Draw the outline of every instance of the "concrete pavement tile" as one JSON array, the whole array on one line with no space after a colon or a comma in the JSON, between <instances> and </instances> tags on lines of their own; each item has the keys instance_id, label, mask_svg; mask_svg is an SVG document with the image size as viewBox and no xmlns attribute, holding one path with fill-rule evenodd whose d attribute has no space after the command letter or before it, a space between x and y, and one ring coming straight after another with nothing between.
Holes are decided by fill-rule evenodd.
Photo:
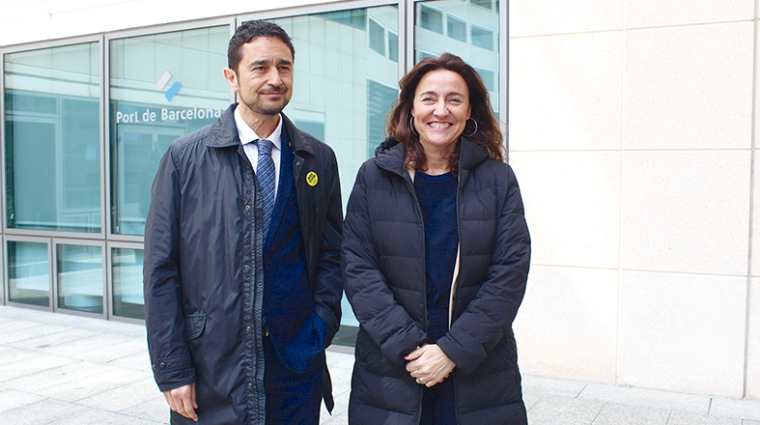
<instances>
[{"instance_id":1,"label":"concrete pavement tile","mask_svg":"<svg viewBox=\"0 0 760 425\"><path fill-rule=\"evenodd\" d=\"M84 328L98 332L118 334L137 338L146 341L147 337L145 325L141 323L121 322L117 320L90 320L83 325Z\"/></svg>"},{"instance_id":2,"label":"concrete pavement tile","mask_svg":"<svg viewBox=\"0 0 760 425\"><path fill-rule=\"evenodd\" d=\"M335 405L333 409L332 418L348 411L348 405L350 396L348 392L343 394L334 396ZM322 402L321 405L321 410L320 417L322 419L331 417L331 415L327 412L326 408Z\"/></svg>"},{"instance_id":3,"label":"concrete pavement tile","mask_svg":"<svg viewBox=\"0 0 760 425\"><path fill-rule=\"evenodd\" d=\"M146 379L141 379L135 382L121 386L99 393L78 401L77 403L91 407L114 412L119 412L130 407L134 406L158 397L164 399L152 378Z\"/></svg>"},{"instance_id":4,"label":"concrete pavement tile","mask_svg":"<svg viewBox=\"0 0 760 425\"><path fill-rule=\"evenodd\" d=\"M350 392L351 386L351 379L352 371L349 369L330 367L330 374L332 382L333 390L333 394L337 396L338 395Z\"/></svg>"},{"instance_id":5,"label":"concrete pavement tile","mask_svg":"<svg viewBox=\"0 0 760 425\"><path fill-rule=\"evenodd\" d=\"M605 403L594 400L581 400L576 398L557 396L547 396L540 398L536 404L532 407L528 413L528 423L532 425L555 425L559 424L566 425L589 425L596 418Z\"/></svg>"},{"instance_id":6,"label":"concrete pavement tile","mask_svg":"<svg viewBox=\"0 0 760 425\"><path fill-rule=\"evenodd\" d=\"M164 397L159 391L157 387L155 387L154 397L146 401L122 410L119 413L149 421L158 421L158 423L168 423L170 418L170 409Z\"/></svg>"},{"instance_id":7,"label":"concrete pavement tile","mask_svg":"<svg viewBox=\"0 0 760 425\"><path fill-rule=\"evenodd\" d=\"M353 352L348 352L345 347L338 347L330 346L326 351L327 364L331 367L336 367L345 368L351 370L353 369L355 358Z\"/></svg>"},{"instance_id":8,"label":"concrete pavement tile","mask_svg":"<svg viewBox=\"0 0 760 425\"><path fill-rule=\"evenodd\" d=\"M2 347L0 350L0 365L8 365L8 364L27 359L36 353L27 350L23 350L11 347Z\"/></svg>"},{"instance_id":9,"label":"concrete pavement tile","mask_svg":"<svg viewBox=\"0 0 760 425\"><path fill-rule=\"evenodd\" d=\"M529 392L548 395L553 395L569 397L577 397L588 383L579 381L556 379L530 375L522 375L522 387L524 392Z\"/></svg>"},{"instance_id":10,"label":"concrete pavement tile","mask_svg":"<svg viewBox=\"0 0 760 425\"><path fill-rule=\"evenodd\" d=\"M115 334L97 334L92 337L59 345L55 347L51 347L40 350L62 356L100 363L106 363L116 359L137 353L147 351L147 347L144 341L139 341L132 337Z\"/></svg>"},{"instance_id":11,"label":"concrete pavement tile","mask_svg":"<svg viewBox=\"0 0 760 425\"><path fill-rule=\"evenodd\" d=\"M63 401L72 402L78 401L115 388L133 383L146 377L137 375L133 371L125 369L104 367L102 373L97 373L85 376L78 380L63 384L44 388L38 391L37 394L47 397Z\"/></svg>"},{"instance_id":12,"label":"concrete pavement tile","mask_svg":"<svg viewBox=\"0 0 760 425\"><path fill-rule=\"evenodd\" d=\"M44 334L33 337L10 342L6 345L16 348L30 350L54 348L62 344L68 343L95 336L96 334L90 331L73 328L69 328L63 331Z\"/></svg>"},{"instance_id":13,"label":"concrete pavement tile","mask_svg":"<svg viewBox=\"0 0 760 425\"><path fill-rule=\"evenodd\" d=\"M38 326L32 326L21 329L12 329L14 330L2 334L2 344L7 346L12 343L38 337L44 335L59 333L64 332L71 329L69 327L43 324Z\"/></svg>"},{"instance_id":14,"label":"concrete pavement tile","mask_svg":"<svg viewBox=\"0 0 760 425\"><path fill-rule=\"evenodd\" d=\"M111 366L124 368L147 373L152 375L152 373L149 356L146 350L127 355L113 360L107 363L107 364Z\"/></svg>"},{"instance_id":15,"label":"concrete pavement tile","mask_svg":"<svg viewBox=\"0 0 760 425\"><path fill-rule=\"evenodd\" d=\"M0 344L4 344L6 341L4 335L6 333L13 332L25 329L42 326L42 324L34 321L3 317L4 318L0 318Z\"/></svg>"},{"instance_id":16,"label":"concrete pavement tile","mask_svg":"<svg viewBox=\"0 0 760 425\"><path fill-rule=\"evenodd\" d=\"M675 410L699 414L708 414L710 403L710 397L656 390L627 387L621 387L613 385L589 383L577 398L584 399L590 399L619 404L638 405L667 410Z\"/></svg>"},{"instance_id":17,"label":"concrete pavement tile","mask_svg":"<svg viewBox=\"0 0 760 425\"><path fill-rule=\"evenodd\" d=\"M40 323L51 325L63 326L71 328L82 328L89 322L96 320L103 320L98 318L82 316L74 314L59 312L55 313L47 312L41 312L27 319Z\"/></svg>"},{"instance_id":18,"label":"concrete pavement tile","mask_svg":"<svg viewBox=\"0 0 760 425\"><path fill-rule=\"evenodd\" d=\"M742 420L735 418L718 417L710 415L700 415L675 411L671 411L670 417L668 420L667 425L742 425Z\"/></svg>"},{"instance_id":19,"label":"concrete pavement tile","mask_svg":"<svg viewBox=\"0 0 760 425\"><path fill-rule=\"evenodd\" d=\"M747 420L743 420L742 423L742 425L760 425L760 421Z\"/></svg>"},{"instance_id":20,"label":"concrete pavement tile","mask_svg":"<svg viewBox=\"0 0 760 425\"><path fill-rule=\"evenodd\" d=\"M153 421L132 417L126 415L82 407L76 412L70 416L51 422L50 425L82 425L86 424L109 425L162 425L164 422Z\"/></svg>"},{"instance_id":21,"label":"concrete pavement tile","mask_svg":"<svg viewBox=\"0 0 760 425\"><path fill-rule=\"evenodd\" d=\"M738 418L756 421L760 421L760 401L743 399L744 400L717 398L713 398L709 411L710 415L729 417Z\"/></svg>"},{"instance_id":22,"label":"concrete pavement tile","mask_svg":"<svg viewBox=\"0 0 760 425\"><path fill-rule=\"evenodd\" d=\"M0 415L5 411L14 409L35 403L44 399L36 395L10 389L0 390Z\"/></svg>"},{"instance_id":23,"label":"concrete pavement tile","mask_svg":"<svg viewBox=\"0 0 760 425\"><path fill-rule=\"evenodd\" d=\"M341 412L343 413L336 414L332 416L324 416L324 415L320 417L320 424L325 425L348 425L348 412Z\"/></svg>"},{"instance_id":24,"label":"concrete pavement tile","mask_svg":"<svg viewBox=\"0 0 760 425\"><path fill-rule=\"evenodd\" d=\"M53 400L44 400L39 402L3 412L0 413L0 423L4 424L21 425L47 425L60 418L72 417L78 413L82 407L69 403Z\"/></svg>"},{"instance_id":25,"label":"concrete pavement tile","mask_svg":"<svg viewBox=\"0 0 760 425\"><path fill-rule=\"evenodd\" d=\"M64 365L74 363L75 359L29 351L25 358L8 364L0 363L0 382L4 382L9 380L43 371L60 367Z\"/></svg>"},{"instance_id":26,"label":"concrete pavement tile","mask_svg":"<svg viewBox=\"0 0 760 425\"><path fill-rule=\"evenodd\" d=\"M65 384L82 379L97 372L84 362L79 361L54 368L48 369L37 373L29 374L7 381L3 382L3 387L10 388L31 393L34 393L45 388Z\"/></svg>"},{"instance_id":27,"label":"concrete pavement tile","mask_svg":"<svg viewBox=\"0 0 760 425\"><path fill-rule=\"evenodd\" d=\"M666 425L669 417L670 411L665 409L660 409L611 403L606 403L592 423L595 425Z\"/></svg>"},{"instance_id":28,"label":"concrete pavement tile","mask_svg":"<svg viewBox=\"0 0 760 425\"><path fill-rule=\"evenodd\" d=\"M523 392L523 400L526 410L526 411L530 411L531 408L538 402L540 398L540 394L535 393Z\"/></svg>"},{"instance_id":29,"label":"concrete pavement tile","mask_svg":"<svg viewBox=\"0 0 760 425\"><path fill-rule=\"evenodd\" d=\"M36 310L25 308L21 308L9 306L0 306L0 317L13 318L21 318L25 316L32 316L41 313L45 313Z\"/></svg>"}]
</instances>

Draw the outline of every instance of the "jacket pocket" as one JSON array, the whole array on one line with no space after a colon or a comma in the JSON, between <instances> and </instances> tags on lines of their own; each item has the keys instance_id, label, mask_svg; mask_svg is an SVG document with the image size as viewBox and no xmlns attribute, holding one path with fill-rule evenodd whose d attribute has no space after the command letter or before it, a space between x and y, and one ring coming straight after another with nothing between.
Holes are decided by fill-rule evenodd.
<instances>
[{"instance_id":1,"label":"jacket pocket","mask_svg":"<svg viewBox=\"0 0 760 425\"><path fill-rule=\"evenodd\" d=\"M185 316L185 333L188 342L199 337L202 333L205 327L207 314L198 312L200 313L195 313Z\"/></svg>"}]
</instances>

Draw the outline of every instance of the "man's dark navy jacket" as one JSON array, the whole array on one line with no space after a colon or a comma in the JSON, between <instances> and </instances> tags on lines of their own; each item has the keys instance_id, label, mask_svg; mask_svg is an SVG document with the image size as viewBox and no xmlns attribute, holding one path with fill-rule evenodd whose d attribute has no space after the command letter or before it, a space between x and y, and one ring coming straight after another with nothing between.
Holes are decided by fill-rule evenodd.
<instances>
[{"instance_id":1,"label":"man's dark navy jacket","mask_svg":"<svg viewBox=\"0 0 760 425\"><path fill-rule=\"evenodd\" d=\"M195 382L201 421L205 423L264 423L265 411L263 345L265 272L264 268L263 207L252 167L240 142L233 114L236 105L232 105L217 122L176 140L162 159L153 185L152 200L146 223L144 273L145 310L149 349L155 378L162 392ZM338 329L342 291L339 253L342 230L342 206L336 157L330 147L296 128L283 114L283 132L291 144L293 156L288 164L293 176L306 272L313 308L301 327L282 329L269 317L275 335L299 335L312 331L311 341L323 339L321 347L327 346ZM298 347L280 344L285 349L282 358L296 369L310 366L308 356L292 356L288 346L301 353ZM177 418L177 423L194 423L189 419Z\"/></svg>"}]
</instances>

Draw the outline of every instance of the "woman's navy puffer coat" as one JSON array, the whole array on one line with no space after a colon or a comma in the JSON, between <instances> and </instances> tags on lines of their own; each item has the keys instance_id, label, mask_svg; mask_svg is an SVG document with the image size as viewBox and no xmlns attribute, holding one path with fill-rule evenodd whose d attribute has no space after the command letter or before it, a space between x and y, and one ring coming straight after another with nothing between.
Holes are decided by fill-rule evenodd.
<instances>
[{"instance_id":1,"label":"woman's navy puffer coat","mask_svg":"<svg viewBox=\"0 0 760 425\"><path fill-rule=\"evenodd\" d=\"M360 325L356 343L348 421L352 425L419 425L423 388L406 372L404 356L427 341L424 227L411 176L403 168L405 153L403 145L389 138L377 149L376 158L366 161L359 171L348 205L342 245L342 266L345 289ZM512 324L523 298L530 261L530 239L518 185L511 166L491 158L477 145L460 139L457 204L460 248L459 273L452 289L453 299L450 331L436 343L457 366L450 377L455 383L457 420L460 425L527 424Z\"/></svg>"}]
</instances>

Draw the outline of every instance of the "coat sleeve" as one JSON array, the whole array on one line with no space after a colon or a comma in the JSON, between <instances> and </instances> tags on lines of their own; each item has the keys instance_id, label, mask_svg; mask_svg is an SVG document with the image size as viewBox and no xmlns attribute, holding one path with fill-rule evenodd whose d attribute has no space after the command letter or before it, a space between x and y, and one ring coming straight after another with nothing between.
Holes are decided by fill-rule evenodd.
<instances>
[{"instance_id":1,"label":"coat sleeve","mask_svg":"<svg viewBox=\"0 0 760 425\"><path fill-rule=\"evenodd\" d=\"M348 202L341 258L345 291L355 314L363 329L380 349L382 353L391 363L401 366L405 364L404 356L425 342L428 336L414 321L406 311L397 301L387 282L386 278L379 267L379 261L373 240L367 196L367 169L374 166L369 161L360 169L351 195Z\"/></svg>"},{"instance_id":2,"label":"coat sleeve","mask_svg":"<svg viewBox=\"0 0 760 425\"><path fill-rule=\"evenodd\" d=\"M343 216L340 181L336 157L331 152L329 188L327 192L326 216L319 255L317 262L316 283L314 291L315 311L327 326L325 341L325 346L329 345L339 328L341 316L341 302L343 290L340 263L340 249L343 230Z\"/></svg>"},{"instance_id":3,"label":"coat sleeve","mask_svg":"<svg viewBox=\"0 0 760 425\"><path fill-rule=\"evenodd\" d=\"M185 336L181 281L179 269L179 208L180 202L179 175L171 147L161 160L153 185L151 203L147 217L144 244L144 280L145 318L148 340L148 344L154 377L161 391L173 389L194 382L197 378Z\"/></svg>"},{"instance_id":4,"label":"coat sleeve","mask_svg":"<svg viewBox=\"0 0 760 425\"><path fill-rule=\"evenodd\" d=\"M524 296L530 260L530 239L519 188L512 170L508 167L507 189L496 227L496 241L485 279L474 298L470 301L465 310L455 321L446 335L437 341L440 348L456 365L463 374L469 374L484 360L489 353L510 329Z\"/></svg>"}]
</instances>

